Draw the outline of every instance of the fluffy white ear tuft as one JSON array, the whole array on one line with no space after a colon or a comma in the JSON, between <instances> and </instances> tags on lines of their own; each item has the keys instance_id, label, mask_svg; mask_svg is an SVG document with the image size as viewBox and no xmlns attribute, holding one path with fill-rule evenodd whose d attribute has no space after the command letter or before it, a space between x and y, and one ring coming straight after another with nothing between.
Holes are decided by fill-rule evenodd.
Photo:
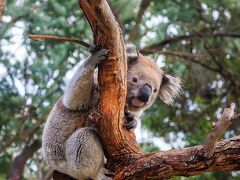
<instances>
[{"instance_id":1,"label":"fluffy white ear tuft","mask_svg":"<svg viewBox=\"0 0 240 180\"><path fill-rule=\"evenodd\" d=\"M182 82L180 78L174 75L168 74L163 74L162 83L160 87L159 96L166 104L171 104L173 103L175 98L178 98L180 93L181 93L182 86Z\"/></svg>"}]
</instances>

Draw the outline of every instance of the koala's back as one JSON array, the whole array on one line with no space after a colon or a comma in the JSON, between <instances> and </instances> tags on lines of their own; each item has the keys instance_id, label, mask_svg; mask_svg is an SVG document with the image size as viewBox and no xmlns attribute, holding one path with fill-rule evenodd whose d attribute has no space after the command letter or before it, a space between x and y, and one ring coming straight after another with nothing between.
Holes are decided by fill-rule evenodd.
<instances>
[{"instance_id":1,"label":"koala's back","mask_svg":"<svg viewBox=\"0 0 240 180\"><path fill-rule=\"evenodd\" d=\"M63 97L60 97L54 106L48 118L44 128L42 140L42 148L43 156L49 165L60 172L66 174L71 175L75 178L80 179L85 179L89 178L95 179L99 179L102 175L101 167L105 166L104 165L104 155L102 147L100 142L97 137L95 130L89 127L83 128L87 125L86 117L89 112L95 105L98 100L99 92L97 86L93 86L93 92L89 106L88 110L78 110L74 111L66 108L63 103Z\"/></svg>"},{"instance_id":2,"label":"koala's back","mask_svg":"<svg viewBox=\"0 0 240 180\"><path fill-rule=\"evenodd\" d=\"M78 111L73 111L66 108L64 106L62 101L63 97L60 97L59 99L53 108L46 122L43 134L43 143L42 141L43 153L44 159L50 164L58 164L65 160L65 143L68 138L78 129L84 126L85 118L85 113Z\"/></svg>"}]
</instances>

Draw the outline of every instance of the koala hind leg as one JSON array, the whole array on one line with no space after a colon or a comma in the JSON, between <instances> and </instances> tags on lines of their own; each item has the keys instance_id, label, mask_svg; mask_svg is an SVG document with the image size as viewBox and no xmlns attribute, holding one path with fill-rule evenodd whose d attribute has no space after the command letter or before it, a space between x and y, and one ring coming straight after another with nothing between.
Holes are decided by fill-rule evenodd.
<instances>
[{"instance_id":1,"label":"koala hind leg","mask_svg":"<svg viewBox=\"0 0 240 180\"><path fill-rule=\"evenodd\" d=\"M72 176L77 179L90 179L88 178L95 180L100 179L105 176L104 175L104 154L101 143L100 144L99 138L94 129L89 127L85 127L87 128L82 128L78 130L70 136L66 143L66 152L65 150L66 159L68 167L68 174Z\"/></svg>"}]
</instances>

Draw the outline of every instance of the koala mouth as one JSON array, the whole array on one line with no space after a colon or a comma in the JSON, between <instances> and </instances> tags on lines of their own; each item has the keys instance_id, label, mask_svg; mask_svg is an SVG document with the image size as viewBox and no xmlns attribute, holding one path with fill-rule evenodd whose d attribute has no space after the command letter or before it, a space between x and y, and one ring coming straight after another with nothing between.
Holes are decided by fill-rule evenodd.
<instances>
[{"instance_id":1,"label":"koala mouth","mask_svg":"<svg viewBox=\"0 0 240 180\"><path fill-rule=\"evenodd\" d=\"M145 102L143 102L137 98L136 97L132 97L134 98L131 98L131 104L134 106L139 108L145 105Z\"/></svg>"}]
</instances>

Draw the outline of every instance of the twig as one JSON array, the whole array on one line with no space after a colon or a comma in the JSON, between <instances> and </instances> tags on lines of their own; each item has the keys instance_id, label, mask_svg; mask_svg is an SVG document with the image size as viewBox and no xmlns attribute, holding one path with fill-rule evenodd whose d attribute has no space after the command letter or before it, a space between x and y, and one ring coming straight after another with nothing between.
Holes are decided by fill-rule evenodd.
<instances>
[{"instance_id":1,"label":"twig","mask_svg":"<svg viewBox=\"0 0 240 180\"><path fill-rule=\"evenodd\" d=\"M48 40L63 41L73 42L79 44L80 44L85 47L88 48L91 46L91 45L84 41L80 39L74 38L61 37L57 36L47 35L34 35L31 34L27 35L27 38L31 38L29 39L37 41Z\"/></svg>"},{"instance_id":2,"label":"twig","mask_svg":"<svg viewBox=\"0 0 240 180\"><path fill-rule=\"evenodd\" d=\"M234 113L234 109L233 106L230 108L225 108L222 114L221 118L214 126L212 130L206 139L203 145L204 157L206 157L208 158L212 156L213 155L216 144L220 136L229 126L231 124Z\"/></svg>"},{"instance_id":3,"label":"twig","mask_svg":"<svg viewBox=\"0 0 240 180\"><path fill-rule=\"evenodd\" d=\"M183 52L171 51L163 51L159 50L149 49L147 54L150 53L156 53L161 54L167 56L173 56L181 58L184 60L186 60L191 61L204 67L205 68L215 72L219 72L217 71L218 69L210 64L204 63L203 60L205 57L203 55L199 54L192 54ZM146 52L144 50L142 54L144 54L145 56ZM141 53L141 50L140 51Z\"/></svg>"},{"instance_id":4,"label":"twig","mask_svg":"<svg viewBox=\"0 0 240 180\"><path fill-rule=\"evenodd\" d=\"M183 35L177 36L170 38L165 39L158 43L151 45L140 50L141 53L147 54L151 54L152 52L148 50L153 50L153 49L157 50L161 50L162 49L166 46L170 44L174 44L180 41L185 40L199 39L213 37L223 37L236 38L240 38L240 34L235 32L195 32L195 33L187 35Z\"/></svg>"}]
</instances>

